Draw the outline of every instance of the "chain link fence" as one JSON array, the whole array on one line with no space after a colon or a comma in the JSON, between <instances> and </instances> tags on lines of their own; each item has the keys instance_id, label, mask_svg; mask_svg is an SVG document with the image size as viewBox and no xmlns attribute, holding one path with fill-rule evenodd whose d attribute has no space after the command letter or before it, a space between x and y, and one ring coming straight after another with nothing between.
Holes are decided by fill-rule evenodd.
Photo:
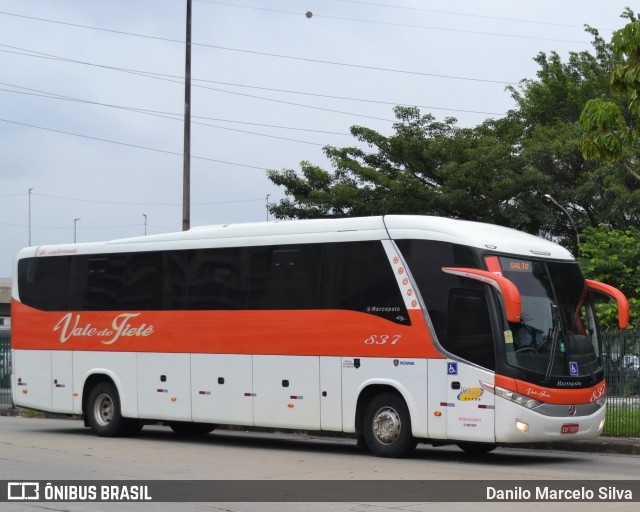
<instances>
[{"instance_id":1,"label":"chain link fence","mask_svg":"<svg viewBox=\"0 0 640 512\"><path fill-rule=\"evenodd\" d=\"M10 339L10 331L2 329L0 332L0 405L12 405L11 386L11 362Z\"/></svg>"},{"instance_id":2,"label":"chain link fence","mask_svg":"<svg viewBox=\"0 0 640 512\"><path fill-rule=\"evenodd\" d=\"M607 381L608 395L607 421L605 426L604 435L626 437L640 437L640 331L603 332L603 356ZM11 369L10 330L0 330L0 405L12 405L10 373Z\"/></svg>"},{"instance_id":3,"label":"chain link fence","mask_svg":"<svg viewBox=\"0 0 640 512\"><path fill-rule=\"evenodd\" d=\"M603 355L608 394L607 419L603 435L629 437L640 437L640 331L603 332Z\"/></svg>"}]
</instances>

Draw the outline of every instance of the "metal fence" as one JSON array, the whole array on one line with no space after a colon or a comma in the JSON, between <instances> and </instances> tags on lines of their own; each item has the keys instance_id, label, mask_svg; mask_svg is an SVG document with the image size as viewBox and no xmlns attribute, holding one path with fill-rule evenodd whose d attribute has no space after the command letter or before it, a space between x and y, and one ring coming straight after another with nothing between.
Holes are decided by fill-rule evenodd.
<instances>
[{"instance_id":1,"label":"metal fence","mask_svg":"<svg viewBox=\"0 0 640 512\"><path fill-rule=\"evenodd\" d=\"M607 381L608 398L607 419L605 424L604 435L628 437L640 437L640 331L623 331L619 332L604 332L603 337L603 356L605 364L605 373Z\"/></svg>"},{"instance_id":2,"label":"metal fence","mask_svg":"<svg viewBox=\"0 0 640 512\"><path fill-rule=\"evenodd\" d=\"M11 386L10 376L11 372L10 330L0 330L0 405L12 405Z\"/></svg>"},{"instance_id":3,"label":"metal fence","mask_svg":"<svg viewBox=\"0 0 640 512\"><path fill-rule=\"evenodd\" d=\"M640 331L626 331L622 332L603 332L603 354L608 392L607 420L605 426L604 434L610 436L633 437L640 437ZM10 331L0 329L0 405L12 405L12 399L10 385L11 360L10 343Z\"/></svg>"}]
</instances>

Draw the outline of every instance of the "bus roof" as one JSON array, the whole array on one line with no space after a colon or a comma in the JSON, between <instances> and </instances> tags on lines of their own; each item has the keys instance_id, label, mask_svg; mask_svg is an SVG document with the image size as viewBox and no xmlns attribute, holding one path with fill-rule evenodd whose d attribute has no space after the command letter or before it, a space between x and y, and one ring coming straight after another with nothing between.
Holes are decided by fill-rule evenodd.
<instances>
[{"instance_id":1,"label":"bus roof","mask_svg":"<svg viewBox=\"0 0 640 512\"><path fill-rule=\"evenodd\" d=\"M372 217L275 221L270 222L229 224L195 227L187 231L90 243L56 245L26 248L20 253L19 257L122 252L128 251L163 250L183 248L214 247L324 242L400 239L410 238L443 241L506 253L566 260L573 260L571 253L559 245L541 238L508 228L490 224L430 216L389 215Z\"/></svg>"}]
</instances>

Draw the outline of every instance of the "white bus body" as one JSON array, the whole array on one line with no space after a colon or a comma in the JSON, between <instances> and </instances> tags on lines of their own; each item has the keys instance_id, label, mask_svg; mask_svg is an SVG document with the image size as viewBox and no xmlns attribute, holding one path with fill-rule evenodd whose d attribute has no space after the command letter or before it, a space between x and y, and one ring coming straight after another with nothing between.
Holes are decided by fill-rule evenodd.
<instances>
[{"instance_id":1,"label":"white bus body","mask_svg":"<svg viewBox=\"0 0 640 512\"><path fill-rule=\"evenodd\" d=\"M145 422L162 421L182 433L204 433L220 424L358 433L375 455L404 456L419 442L456 443L470 451L485 452L497 444L592 438L600 434L604 425L606 391L597 323L589 300L589 289L615 296L620 308L621 325L625 323L625 298L611 287L583 279L572 255L554 243L503 227L434 217L389 216L381 217L278 222L204 227L176 233L107 242L26 248L18 256L12 295L13 321L13 390L16 406L81 416L101 436L136 434Z\"/></svg>"}]
</instances>

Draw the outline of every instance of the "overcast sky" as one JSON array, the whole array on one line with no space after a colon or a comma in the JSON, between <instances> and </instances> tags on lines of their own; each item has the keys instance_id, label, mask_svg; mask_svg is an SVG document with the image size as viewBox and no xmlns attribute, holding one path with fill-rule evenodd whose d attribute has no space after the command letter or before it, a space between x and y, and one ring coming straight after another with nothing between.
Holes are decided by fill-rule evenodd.
<instances>
[{"instance_id":1,"label":"overcast sky","mask_svg":"<svg viewBox=\"0 0 640 512\"><path fill-rule=\"evenodd\" d=\"M266 220L266 196L276 202L284 193L266 178L264 169L298 168L302 159L330 168L321 150L324 145L345 146L353 143L348 127L360 124L391 135L394 104L418 105L438 118L457 117L461 126L474 126L489 117L498 117L514 105L504 87L535 76L537 66L532 59L539 51L561 53L591 49L583 24L597 27L606 40L625 23L619 16L629 0L539 0L527 2L508 0L193 0L191 226ZM148 235L182 229L183 77L186 0L0 0L0 277L11 277L16 252L29 244L29 224L32 245L94 241L142 235L146 226Z\"/></svg>"}]
</instances>

